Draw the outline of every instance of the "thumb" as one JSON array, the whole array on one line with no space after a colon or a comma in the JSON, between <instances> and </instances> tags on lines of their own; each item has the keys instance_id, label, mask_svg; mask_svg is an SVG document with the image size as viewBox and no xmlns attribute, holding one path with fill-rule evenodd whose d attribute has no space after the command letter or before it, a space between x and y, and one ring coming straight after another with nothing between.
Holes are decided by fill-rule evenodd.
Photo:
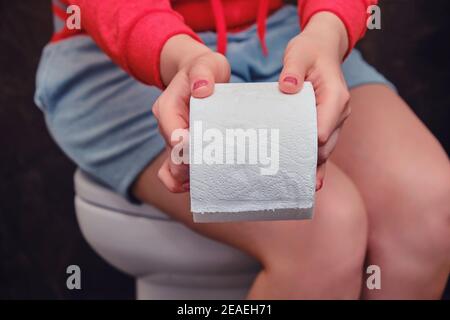
<instances>
[{"instance_id":1,"label":"thumb","mask_svg":"<svg viewBox=\"0 0 450 320\"><path fill-rule=\"evenodd\" d=\"M279 78L279 88L283 93L292 94L299 92L302 89L305 77L306 77L308 70L312 64L307 57L292 57L292 55L286 54L284 61L284 66Z\"/></svg>"},{"instance_id":2,"label":"thumb","mask_svg":"<svg viewBox=\"0 0 450 320\"><path fill-rule=\"evenodd\" d=\"M191 95L196 98L204 98L209 96L214 92L215 77L213 71L213 61L209 61L209 59L199 59L191 68L189 72L189 79L191 91Z\"/></svg>"},{"instance_id":3,"label":"thumb","mask_svg":"<svg viewBox=\"0 0 450 320\"><path fill-rule=\"evenodd\" d=\"M191 95L196 98L202 98L210 96L214 90L214 84L217 82L227 82L229 77L229 66L225 57L216 53L198 58L197 60L191 68L189 72L189 79L191 90Z\"/></svg>"}]
</instances>

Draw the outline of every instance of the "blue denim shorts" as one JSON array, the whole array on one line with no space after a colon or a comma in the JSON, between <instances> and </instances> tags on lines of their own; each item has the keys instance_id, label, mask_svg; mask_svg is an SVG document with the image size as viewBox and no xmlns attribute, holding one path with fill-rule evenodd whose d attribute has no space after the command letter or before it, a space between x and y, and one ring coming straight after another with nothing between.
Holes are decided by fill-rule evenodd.
<instances>
[{"instance_id":1,"label":"blue denim shorts","mask_svg":"<svg viewBox=\"0 0 450 320\"><path fill-rule=\"evenodd\" d=\"M35 101L44 114L47 126L53 138L66 154L85 172L102 184L131 200L130 188L138 175L161 153L165 146L164 140L159 134L156 120L151 111L152 105L161 92L158 88L146 86L131 77L115 64L97 46L89 36L82 35L47 45L44 49L37 74ZM268 56L263 55L255 25L237 33L228 34L227 57L231 65L232 73L231 82L252 82L277 81L282 65L283 52L289 40L300 32L296 6L285 6L270 16L267 22L266 40L269 52ZM344 76L349 88L371 83L379 83L394 87L382 75L364 61L359 51L353 50L342 66ZM199 33L205 44L214 49L216 45L216 34L212 32Z\"/></svg>"}]
</instances>

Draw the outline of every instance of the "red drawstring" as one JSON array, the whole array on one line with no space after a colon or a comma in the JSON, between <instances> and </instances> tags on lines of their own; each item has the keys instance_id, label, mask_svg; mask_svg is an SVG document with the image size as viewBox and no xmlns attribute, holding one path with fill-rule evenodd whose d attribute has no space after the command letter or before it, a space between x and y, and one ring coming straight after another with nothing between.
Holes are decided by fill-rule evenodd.
<instances>
[{"instance_id":1,"label":"red drawstring","mask_svg":"<svg viewBox=\"0 0 450 320\"><path fill-rule=\"evenodd\" d=\"M226 54L227 38L227 30L225 17L223 7L221 1L222 0L211 0L211 4L215 18L216 25L217 39L217 51L225 55Z\"/></svg>"},{"instance_id":2,"label":"red drawstring","mask_svg":"<svg viewBox=\"0 0 450 320\"><path fill-rule=\"evenodd\" d=\"M227 40L227 29L225 16L223 6L221 0L211 0L211 4L216 23L217 41L217 51L223 54L226 54ZM258 35L264 55L268 55L268 51L265 40L266 26L266 22L269 6L269 0L259 0L258 12L257 17L257 27Z\"/></svg>"},{"instance_id":3,"label":"red drawstring","mask_svg":"<svg viewBox=\"0 0 450 320\"><path fill-rule=\"evenodd\" d=\"M263 52L264 56L268 54L268 51L265 39L266 27L266 22L269 6L269 0L260 0L258 9L257 22L257 28L258 34Z\"/></svg>"}]
</instances>

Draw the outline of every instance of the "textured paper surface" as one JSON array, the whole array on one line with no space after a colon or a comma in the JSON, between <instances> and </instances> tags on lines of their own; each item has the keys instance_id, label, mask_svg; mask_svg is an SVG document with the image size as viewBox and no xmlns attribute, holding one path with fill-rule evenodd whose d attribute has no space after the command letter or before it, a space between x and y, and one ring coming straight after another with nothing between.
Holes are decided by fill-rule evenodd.
<instances>
[{"instance_id":1,"label":"textured paper surface","mask_svg":"<svg viewBox=\"0 0 450 320\"><path fill-rule=\"evenodd\" d=\"M194 214L194 220L201 221L265 220L270 219L297 219L310 217L314 203L316 165L317 159L317 137L316 110L314 92L311 84L307 82L300 93L291 95L281 93L276 83L217 84L213 95L204 99L191 98L190 109L190 174L191 210ZM261 168L270 167L264 164L234 163L208 164L198 162L203 159L205 147L208 143L201 134L211 128L219 130L226 138L226 129L248 129L260 132L278 130L279 140L278 146L279 150L278 169L274 175L261 175ZM267 155L271 154L273 146L269 146ZM249 152L255 150L248 147ZM271 141L268 134L267 141Z\"/></svg>"}]
</instances>

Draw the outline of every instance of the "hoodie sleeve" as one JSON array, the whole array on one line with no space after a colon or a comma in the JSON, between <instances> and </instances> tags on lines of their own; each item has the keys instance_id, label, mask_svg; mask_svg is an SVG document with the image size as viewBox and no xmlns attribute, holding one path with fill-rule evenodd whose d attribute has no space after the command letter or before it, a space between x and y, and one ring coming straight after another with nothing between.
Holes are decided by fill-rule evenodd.
<instances>
[{"instance_id":1,"label":"hoodie sleeve","mask_svg":"<svg viewBox=\"0 0 450 320\"><path fill-rule=\"evenodd\" d=\"M364 36L366 29L366 23L368 16L367 9L370 5L374 5L378 3L378 0L298 0L299 15L300 17L302 30L305 27L311 17L318 12L323 11L327 11L332 13L339 17L346 27L348 38L349 47L346 56L353 48L359 39L360 39Z\"/></svg>"},{"instance_id":2,"label":"hoodie sleeve","mask_svg":"<svg viewBox=\"0 0 450 320\"><path fill-rule=\"evenodd\" d=\"M201 42L196 33L185 24L182 17L172 9L169 0L74 0L69 0L66 2L80 7L82 27L112 60L133 76L144 83L162 88L163 84L160 75L160 54L164 44L171 37L177 34L186 34Z\"/></svg>"}]
</instances>

